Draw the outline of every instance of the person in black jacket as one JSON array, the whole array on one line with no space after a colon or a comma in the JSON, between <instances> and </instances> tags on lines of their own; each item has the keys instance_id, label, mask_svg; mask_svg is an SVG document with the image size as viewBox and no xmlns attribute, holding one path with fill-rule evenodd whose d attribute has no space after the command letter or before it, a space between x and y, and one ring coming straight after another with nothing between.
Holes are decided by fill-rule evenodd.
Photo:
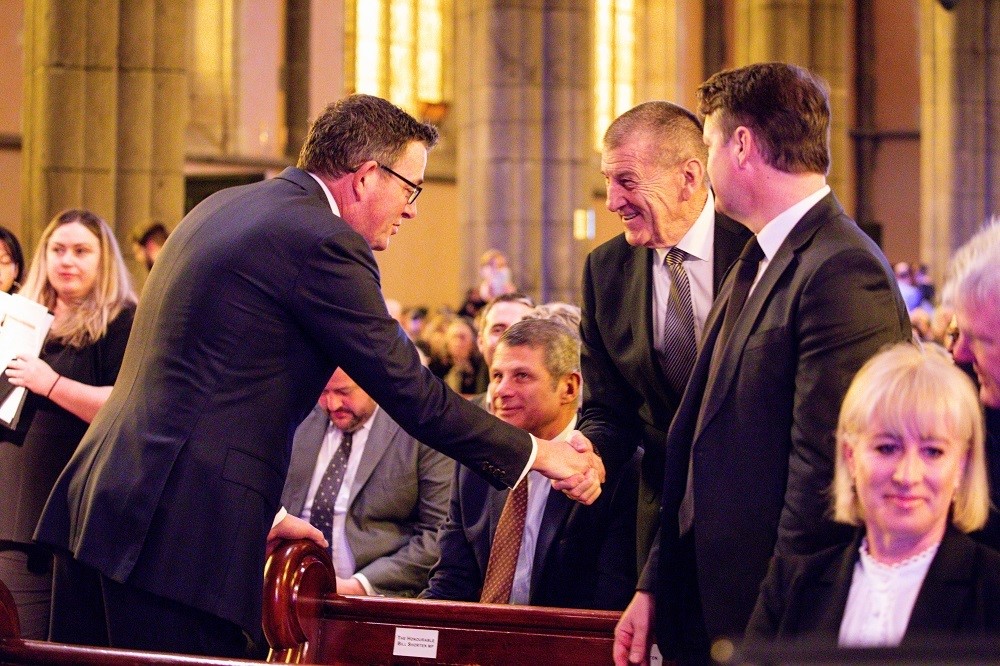
<instances>
[{"instance_id":1,"label":"person in black jacket","mask_svg":"<svg viewBox=\"0 0 1000 666\"><path fill-rule=\"evenodd\" d=\"M808 556L775 555L747 630L747 641L776 641L805 640L851 647L890 646L925 643L932 638L979 638L1000 632L1000 555L964 534L982 526L987 516L989 500L985 462L983 421L972 383L939 347L901 344L878 354L859 371L845 398L839 419L836 469L833 487L834 519L861 527L853 543Z\"/></svg>"}]
</instances>

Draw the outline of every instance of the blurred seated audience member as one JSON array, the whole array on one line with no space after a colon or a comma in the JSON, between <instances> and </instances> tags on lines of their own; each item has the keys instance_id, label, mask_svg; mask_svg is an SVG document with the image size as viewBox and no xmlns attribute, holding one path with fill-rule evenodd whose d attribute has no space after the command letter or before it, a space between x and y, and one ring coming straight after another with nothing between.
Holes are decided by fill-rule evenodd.
<instances>
[{"instance_id":1,"label":"blurred seated audience member","mask_svg":"<svg viewBox=\"0 0 1000 666\"><path fill-rule=\"evenodd\" d=\"M447 514L455 462L411 437L341 369L336 370L323 390L316 406L296 430L288 473L282 495L282 505L291 513L308 521L323 532L329 543L337 579L337 594L414 596L426 587L429 572L439 556L437 531Z\"/></svg>"},{"instance_id":2,"label":"blurred seated audience member","mask_svg":"<svg viewBox=\"0 0 1000 666\"><path fill-rule=\"evenodd\" d=\"M639 454L615 478L609 478L603 493L591 507L575 503L551 488L549 481L532 471L512 490L498 490L462 464L456 467L448 518L440 532L441 558L432 572L428 588L420 595L425 598L564 607L621 610L629 603L637 582L635 536ZM581 396L580 339L557 322L534 320L513 323L502 336L494 352L491 370L493 414L539 437L567 437L575 427Z\"/></svg>"},{"instance_id":3,"label":"blurred seated audience member","mask_svg":"<svg viewBox=\"0 0 1000 666\"><path fill-rule=\"evenodd\" d=\"M477 335L471 320L461 316L456 318L450 323L446 332L446 346L449 368L444 377L445 383L456 392L465 396L471 396L479 392L477 388L477 378L480 374L484 361L476 344Z\"/></svg>"},{"instance_id":4,"label":"blurred seated audience member","mask_svg":"<svg viewBox=\"0 0 1000 666\"><path fill-rule=\"evenodd\" d=\"M33 535L38 519L56 480L78 446L93 417L108 398L119 372L133 320L136 298L114 234L105 222L87 210L64 210L44 229L20 294L45 306L56 315L39 356L19 354L9 364L4 375L11 385L26 387L28 391L16 429L0 426L0 579L11 589L17 606L24 638L43 639L49 636L50 606L53 590L53 555L49 549L34 543Z\"/></svg>"},{"instance_id":5,"label":"blurred seated audience member","mask_svg":"<svg viewBox=\"0 0 1000 666\"><path fill-rule=\"evenodd\" d=\"M428 365L433 374L442 378L446 375L450 366L448 360L446 335L448 327L457 316L448 310L440 310L428 318L422 330L420 339L426 344L426 351L430 359Z\"/></svg>"},{"instance_id":6,"label":"blurred seated audience member","mask_svg":"<svg viewBox=\"0 0 1000 666\"><path fill-rule=\"evenodd\" d=\"M24 255L20 244L16 236L5 227L0 226L0 291L7 293L14 293L20 288L24 275Z\"/></svg>"},{"instance_id":7,"label":"blurred seated audience member","mask_svg":"<svg viewBox=\"0 0 1000 666\"><path fill-rule=\"evenodd\" d=\"M914 283L920 290L924 301L932 305L935 301L936 292L933 281L930 276L928 265L921 263L917 267L913 275Z\"/></svg>"},{"instance_id":8,"label":"blurred seated audience member","mask_svg":"<svg viewBox=\"0 0 1000 666\"><path fill-rule=\"evenodd\" d=\"M133 253L137 263L151 270L155 260L168 237L169 233L164 225L160 223L154 223L135 235L133 245Z\"/></svg>"},{"instance_id":9,"label":"blurred seated audience member","mask_svg":"<svg viewBox=\"0 0 1000 666\"><path fill-rule=\"evenodd\" d=\"M899 262L895 264L894 270L898 286L909 313L918 308L931 309L930 303L925 301L922 290L916 285L910 264L906 262Z\"/></svg>"},{"instance_id":10,"label":"blurred seated audience member","mask_svg":"<svg viewBox=\"0 0 1000 666\"><path fill-rule=\"evenodd\" d=\"M428 314L428 308L424 306L410 306L403 309L402 320L402 326L408 337L414 342L419 339Z\"/></svg>"},{"instance_id":11,"label":"blurred seated audience member","mask_svg":"<svg viewBox=\"0 0 1000 666\"><path fill-rule=\"evenodd\" d=\"M579 337L580 333L580 324L582 317L581 308L575 305L563 302L553 301L538 306L524 315L523 319L545 319L555 321L565 326L572 332Z\"/></svg>"},{"instance_id":12,"label":"blurred seated audience member","mask_svg":"<svg viewBox=\"0 0 1000 666\"><path fill-rule=\"evenodd\" d=\"M932 324L932 314L923 308L917 308L909 312L909 316L915 339L926 342L933 341Z\"/></svg>"},{"instance_id":13,"label":"blurred seated audience member","mask_svg":"<svg viewBox=\"0 0 1000 666\"><path fill-rule=\"evenodd\" d=\"M996 219L975 235L957 251L953 259L948 282L942 290L942 297L947 299L946 305L954 308L957 333L952 350L954 360L961 366L972 369L978 383L980 401L984 409L986 424L986 452L993 505L988 523L983 531L972 536L1000 551L1000 513L996 512L1000 504L1000 219Z\"/></svg>"},{"instance_id":14,"label":"blurred seated audience member","mask_svg":"<svg viewBox=\"0 0 1000 666\"><path fill-rule=\"evenodd\" d=\"M482 308L492 299L498 296L515 292L516 288L512 280L512 275L506 256L497 249L489 249L480 257L480 283L468 291L464 302L459 309L459 314L474 319Z\"/></svg>"},{"instance_id":15,"label":"blurred seated audience member","mask_svg":"<svg viewBox=\"0 0 1000 666\"><path fill-rule=\"evenodd\" d=\"M524 314L534 308L534 302L531 297L519 292L501 295L489 301L480 312L476 320L477 328L477 346L484 360L476 383L478 392L470 399L488 412L490 408L486 395L489 385L489 370L497 343L504 332L514 323L521 320Z\"/></svg>"},{"instance_id":16,"label":"blurred seated audience member","mask_svg":"<svg viewBox=\"0 0 1000 666\"><path fill-rule=\"evenodd\" d=\"M1000 632L1000 553L973 541L966 533L981 528L987 517L989 498L984 449L983 421L973 384L938 346L902 344L881 351L861 368L845 396L838 423L833 498L835 521L862 526L853 542L808 556L774 555L747 630L747 641L789 641L800 639L846 647L889 646L960 637L980 638Z\"/></svg>"}]
</instances>

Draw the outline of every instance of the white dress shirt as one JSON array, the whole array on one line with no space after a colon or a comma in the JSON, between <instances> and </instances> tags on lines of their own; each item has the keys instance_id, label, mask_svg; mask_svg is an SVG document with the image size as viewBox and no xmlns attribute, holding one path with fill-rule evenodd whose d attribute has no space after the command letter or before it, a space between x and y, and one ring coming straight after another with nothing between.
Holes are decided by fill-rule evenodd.
<instances>
[{"instance_id":1,"label":"white dress shirt","mask_svg":"<svg viewBox=\"0 0 1000 666\"><path fill-rule=\"evenodd\" d=\"M748 296L752 293L770 262L784 241L793 229L806 213L831 191L830 185L825 185L818 190L787 209L768 222L756 236L758 242L765 256L759 265L758 272Z\"/></svg>"},{"instance_id":2,"label":"white dress shirt","mask_svg":"<svg viewBox=\"0 0 1000 666\"><path fill-rule=\"evenodd\" d=\"M529 605L533 566L538 535L549 493L551 489L551 481L536 471L531 471L527 476L528 490L528 502L526 512L526 520L511 590L510 603L515 604ZM564 439L574 430L577 420L575 415L556 439Z\"/></svg>"},{"instance_id":3,"label":"white dress shirt","mask_svg":"<svg viewBox=\"0 0 1000 666\"><path fill-rule=\"evenodd\" d=\"M710 190L704 207L693 225L675 246L689 254L682 265L688 276L695 329L695 340L699 351L705 321L712 305L714 296L713 283L715 213L713 194ZM671 248L655 248L657 260L652 269L652 310L653 314L654 348L661 353L664 342L664 333L671 282L669 270L665 264L667 254Z\"/></svg>"},{"instance_id":4,"label":"white dress shirt","mask_svg":"<svg viewBox=\"0 0 1000 666\"><path fill-rule=\"evenodd\" d=\"M344 477L335 501L332 528L331 553L336 574L340 578L356 577L362 584L370 596L374 591L363 574L355 574L356 563L346 536L346 515L351 503L351 490L370 433L373 420L378 408L353 434L350 453ZM309 489L307 493L301 516L304 520L309 521L315 496L331 460L343 441L343 433L329 420L324 440L320 448Z\"/></svg>"},{"instance_id":5,"label":"white dress shirt","mask_svg":"<svg viewBox=\"0 0 1000 666\"><path fill-rule=\"evenodd\" d=\"M916 599L939 544L935 544L922 552L902 562L891 565L881 564L869 555L865 539L860 548L860 557L854 568L853 578L840 629L838 645L848 647L881 646L897 646L901 642L910 618Z\"/></svg>"}]
</instances>

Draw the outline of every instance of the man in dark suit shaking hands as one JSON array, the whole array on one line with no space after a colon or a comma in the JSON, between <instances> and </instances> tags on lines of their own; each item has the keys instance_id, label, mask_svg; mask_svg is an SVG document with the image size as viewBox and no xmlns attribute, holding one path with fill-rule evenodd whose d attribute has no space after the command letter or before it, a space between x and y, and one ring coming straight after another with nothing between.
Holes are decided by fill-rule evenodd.
<instances>
[{"instance_id":1,"label":"man in dark suit shaking hands","mask_svg":"<svg viewBox=\"0 0 1000 666\"><path fill-rule=\"evenodd\" d=\"M755 233L727 277L706 322L702 348L667 438L660 534L641 578L638 592L616 629L615 661L645 663L654 615L656 638L663 656L687 662L707 661L711 637L743 633L772 553L809 553L848 537L825 516L835 450L834 431L840 403L856 370L884 344L910 339L909 320L892 272L883 254L844 212L826 183L830 115L826 85L800 66L766 62L716 74L699 88L699 113L704 119L704 139L708 149L707 170L716 194L716 207Z\"/></svg>"},{"instance_id":2,"label":"man in dark suit shaking hands","mask_svg":"<svg viewBox=\"0 0 1000 666\"><path fill-rule=\"evenodd\" d=\"M496 486L511 487L531 468L564 480L555 487L587 503L597 498L604 468L592 452L538 439L483 412L447 389L421 365L415 348L387 311L372 250L384 250L404 219L414 218L428 153L438 133L381 98L354 94L328 107L312 127L296 167L268 181L218 192L197 206L174 230L150 273L116 386L53 490L35 535L62 552L54 597L54 640L207 655L238 656L245 652L245 633L259 637L265 543L280 536L309 536L324 542L316 528L278 509L295 428L310 410L335 369L341 366L405 431L476 470Z\"/></svg>"},{"instance_id":3,"label":"man in dark suit shaking hands","mask_svg":"<svg viewBox=\"0 0 1000 666\"><path fill-rule=\"evenodd\" d=\"M637 552L640 569L646 558L658 523L666 435L693 366L704 323L727 269L734 263L751 233L744 227L716 211L705 171L707 154L700 122L689 110L665 101L650 101L637 106L618 117L607 130L603 141L602 170L607 186L607 208L621 216L625 232L598 247L587 258L583 283L584 300L582 318L584 397L580 431L590 439L612 469L629 457L638 445L644 446L638 507Z\"/></svg>"}]
</instances>

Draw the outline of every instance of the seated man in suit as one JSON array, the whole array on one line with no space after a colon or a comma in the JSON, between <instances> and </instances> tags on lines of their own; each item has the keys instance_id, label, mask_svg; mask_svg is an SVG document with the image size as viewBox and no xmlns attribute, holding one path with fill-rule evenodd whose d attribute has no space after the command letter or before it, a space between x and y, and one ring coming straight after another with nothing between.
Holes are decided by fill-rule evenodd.
<instances>
[{"instance_id":1,"label":"seated man in suit","mask_svg":"<svg viewBox=\"0 0 1000 666\"><path fill-rule=\"evenodd\" d=\"M343 370L338 368L325 387L317 405L296 430L288 474L281 499L288 512L307 520L322 531L330 544L339 594L413 596L425 588L429 570L438 558L437 530L446 515L454 465L451 459L411 438Z\"/></svg>"},{"instance_id":2,"label":"seated man in suit","mask_svg":"<svg viewBox=\"0 0 1000 666\"><path fill-rule=\"evenodd\" d=\"M422 596L428 598L600 609L622 609L627 603L637 577L635 562L635 510L637 498L638 461L636 457L618 479L610 479L600 500L590 507L575 505L557 492L545 478L530 473L513 491L497 491L465 466L457 466L449 513L440 535L441 557ZM577 333L552 320L525 320L512 324L501 338L494 353L491 374L492 408L497 417L541 437L570 433L575 427L581 394L580 343Z\"/></svg>"}]
</instances>

